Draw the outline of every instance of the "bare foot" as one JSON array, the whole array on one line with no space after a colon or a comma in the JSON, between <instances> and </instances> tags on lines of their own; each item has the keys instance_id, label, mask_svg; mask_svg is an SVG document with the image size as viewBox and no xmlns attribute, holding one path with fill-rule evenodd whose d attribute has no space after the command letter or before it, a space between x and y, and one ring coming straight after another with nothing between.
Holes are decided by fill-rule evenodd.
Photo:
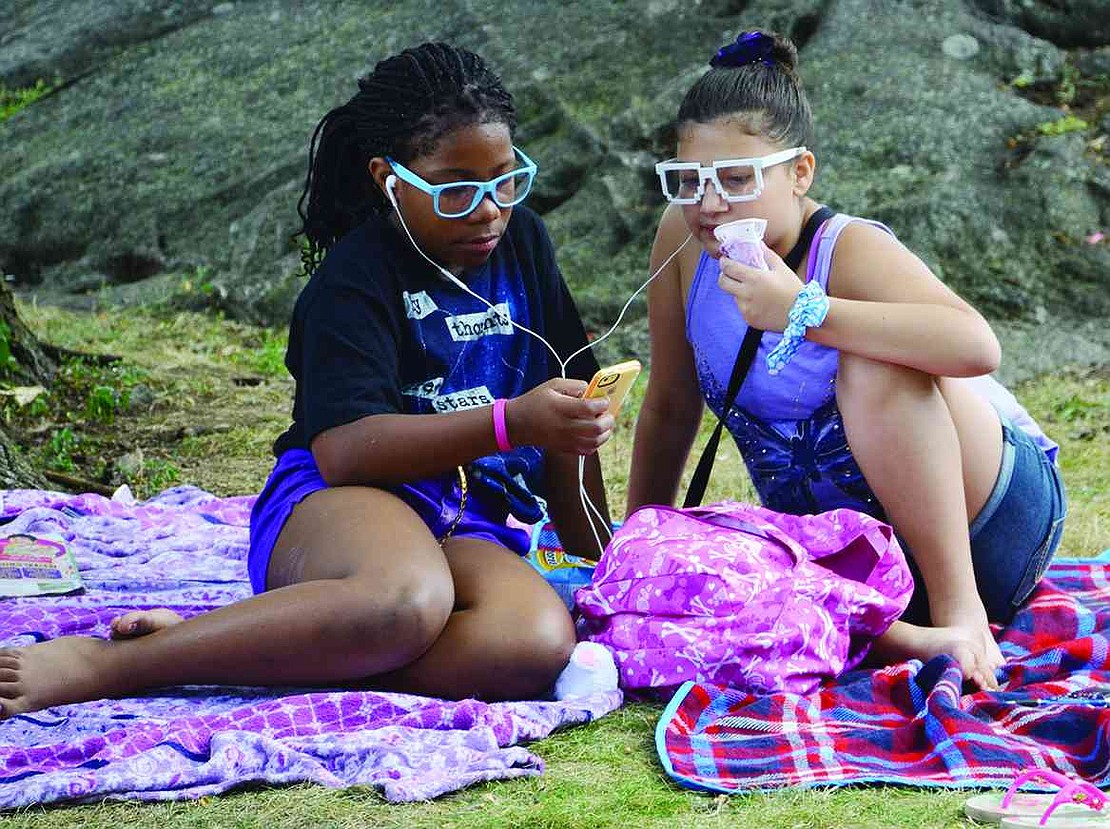
<instances>
[{"instance_id":1,"label":"bare foot","mask_svg":"<svg viewBox=\"0 0 1110 829\"><path fill-rule=\"evenodd\" d=\"M958 625L952 626L964 631L975 640L982 649L985 667L993 674L1005 665L1005 659L988 623L984 618L981 622L972 626Z\"/></svg>"},{"instance_id":2,"label":"bare foot","mask_svg":"<svg viewBox=\"0 0 1110 829\"><path fill-rule=\"evenodd\" d=\"M111 666L111 653L117 645L102 639L84 636L69 636L21 648L0 648L0 719L57 705L103 698L114 694L116 684Z\"/></svg>"},{"instance_id":3,"label":"bare foot","mask_svg":"<svg viewBox=\"0 0 1110 829\"><path fill-rule=\"evenodd\" d=\"M960 666L965 680L973 682L982 690L997 690L999 686L996 676L996 671L1003 661L995 643L997 658L985 647L981 636L962 627L924 627L896 621L887 632L875 642L875 655L887 662L891 662L914 658L926 662L938 655L945 654L955 659Z\"/></svg>"},{"instance_id":4,"label":"bare foot","mask_svg":"<svg viewBox=\"0 0 1110 829\"><path fill-rule=\"evenodd\" d=\"M179 614L166 608L132 611L112 619L110 634L113 639L126 639L144 636L180 623L184 619Z\"/></svg>"},{"instance_id":5,"label":"bare foot","mask_svg":"<svg viewBox=\"0 0 1110 829\"><path fill-rule=\"evenodd\" d=\"M986 611L981 599L976 592L963 597L953 596L936 602L930 601L930 614L933 624L939 628L951 628L960 629L975 642L977 648L981 650L986 664L992 671L1004 666L1005 660L990 628Z\"/></svg>"}]
</instances>

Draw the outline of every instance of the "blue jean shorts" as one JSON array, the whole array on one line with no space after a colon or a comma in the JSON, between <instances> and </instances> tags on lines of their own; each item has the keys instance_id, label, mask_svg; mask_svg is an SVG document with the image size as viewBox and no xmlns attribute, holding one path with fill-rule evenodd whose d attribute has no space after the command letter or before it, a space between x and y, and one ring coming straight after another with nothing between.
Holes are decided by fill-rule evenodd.
<instances>
[{"instance_id":1,"label":"blue jean shorts","mask_svg":"<svg viewBox=\"0 0 1110 829\"><path fill-rule=\"evenodd\" d=\"M507 510L504 504L482 491L470 486L460 517L461 487L455 472L441 477L385 488L403 500L416 512L435 538L442 538L454 524L450 536L485 539L524 556L530 548L530 535L527 531L506 525ZM310 451L303 449L289 449L279 457L251 512L248 569L253 592L265 592L270 558L278 537L295 506L309 495L328 486L322 477Z\"/></svg>"},{"instance_id":2,"label":"blue jean shorts","mask_svg":"<svg viewBox=\"0 0 1110 829\"><path fill-rule=\"evenodd\" d=\"M1002 418L1003 450L999 473L991 494L969 528L973 566L978 589L990 621L1006 624L1030 595L1044 574L1060 541L1067 512L1066 493L1059 469L1024 431ZM901 620L918 624L929 624L928 600L921 575L910 554L908 558L916 585L914 595Z\"/></svg>"}]
</instances>

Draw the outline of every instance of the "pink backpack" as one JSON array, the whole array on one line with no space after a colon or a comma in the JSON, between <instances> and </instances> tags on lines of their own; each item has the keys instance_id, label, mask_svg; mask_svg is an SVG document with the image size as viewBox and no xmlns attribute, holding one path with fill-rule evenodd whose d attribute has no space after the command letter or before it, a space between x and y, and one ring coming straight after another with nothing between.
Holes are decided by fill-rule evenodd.
<instances>
[{"instance_id":1,"label":"pink backpack","mask_svg":"<svg viewBox=\"0 0 1110 829\"><path fill-rule=\"evenodd\" d=\"M912 577L891 526L848 508L807 516L786 515L745 503L723 502L689 510L652 506L636 510L615 533L597 566L592 583L575 593L584 637L604 645L615 655L622 688L672 690L687 680L724 684L757 694L781 691L808 693L823 681L859 664L874 639L902 614L914 589Z\"/></svg>"}]
</instances>

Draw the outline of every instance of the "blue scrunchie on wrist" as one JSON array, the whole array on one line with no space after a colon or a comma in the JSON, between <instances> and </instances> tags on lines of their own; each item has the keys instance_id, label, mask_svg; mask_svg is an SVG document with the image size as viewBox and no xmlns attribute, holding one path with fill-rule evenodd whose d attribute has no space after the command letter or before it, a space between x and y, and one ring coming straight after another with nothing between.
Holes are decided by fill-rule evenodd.
<instances>
[{"instance_id":1,"label":"blue scrunchie on wrist","mask_svg":"<svg viewBox=\"0 0 1110 829\"><path fill-rule=\"evenodd\" d=\"M782 339L765 358L769 375L778 375L798 350L805 338L806 329L810 327L818 327L825 321L829 308L829 300L822 286L816 281L810 281L803 286L787 315L788 324L783 332Z\"/></svg>"}]
</instances>

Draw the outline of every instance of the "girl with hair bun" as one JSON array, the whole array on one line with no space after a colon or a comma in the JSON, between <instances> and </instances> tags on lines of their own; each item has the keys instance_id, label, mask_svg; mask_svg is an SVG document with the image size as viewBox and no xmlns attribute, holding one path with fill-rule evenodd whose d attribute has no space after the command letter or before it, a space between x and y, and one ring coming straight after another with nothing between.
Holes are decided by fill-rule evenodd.
<instances>
[{"instance_id":1,"label":"girl with hair bun","mask_svg":"<svg viewBox=\"0 0 1110 829\"><path fill-rule=\"evenodd\" d=\"M796 47L776 34L754 31L721 49L682 100L677 119L677 158L656 165L667 205L660 222L651 256L653 270L681 248L650 287L651 374L636 429L628 502L629 511L646 504L672 503L706 403L724 422L736 441L764 507L801 515L847 506L891 522L902 542L915 578L915 593L904 616L876 644L874 653L889 661L949 654L960 663L966 679L993 689L1004 661L989 624L1006 623L1039 582L1059 541L1067 505L1052 443L1011 395L989 376L1001 360L999 343L982 315L945 285L881 223L829 211L809 195L816 173L812 116L798 73ZM729 222L757 218L766 221L763 248L766 270L723 256L716 229ZM724 399L739 346L749 327L764 331L749 373L735 399Z\"/></svg>"},{"instance_id":2,"label":"girl with hair bun","mask_svg":"<svg viewBox=\"0 0 1110 829\"><path fill-rule=\"evenodd\" d=\"M311 141L308 177L300 203L308 280L294 307L286 363L295 381L292 424L275 442L276 464L252 511L248 568L255 597L184 621L165 610L130 613L114 621L114 641L72 636L0 653L0 711L4 717L55 705L180 684L332 685L362 682L379 688L451 698L518 699L541 695L554 684L576 644L573 621L558 594L526 561L530 534L507 523L509 515L530 523L549 513L568 552L596 559L598 533L610 527L596 451L614 427L605 399L581 398L597 365L540 218L523 205L538 168L514 142L513 99L478 55L444 43L426 43L379 62L351 99L322 118ZM578 497L581 458L594 512L590 517Z\"/></svg>"}]
</instances>

